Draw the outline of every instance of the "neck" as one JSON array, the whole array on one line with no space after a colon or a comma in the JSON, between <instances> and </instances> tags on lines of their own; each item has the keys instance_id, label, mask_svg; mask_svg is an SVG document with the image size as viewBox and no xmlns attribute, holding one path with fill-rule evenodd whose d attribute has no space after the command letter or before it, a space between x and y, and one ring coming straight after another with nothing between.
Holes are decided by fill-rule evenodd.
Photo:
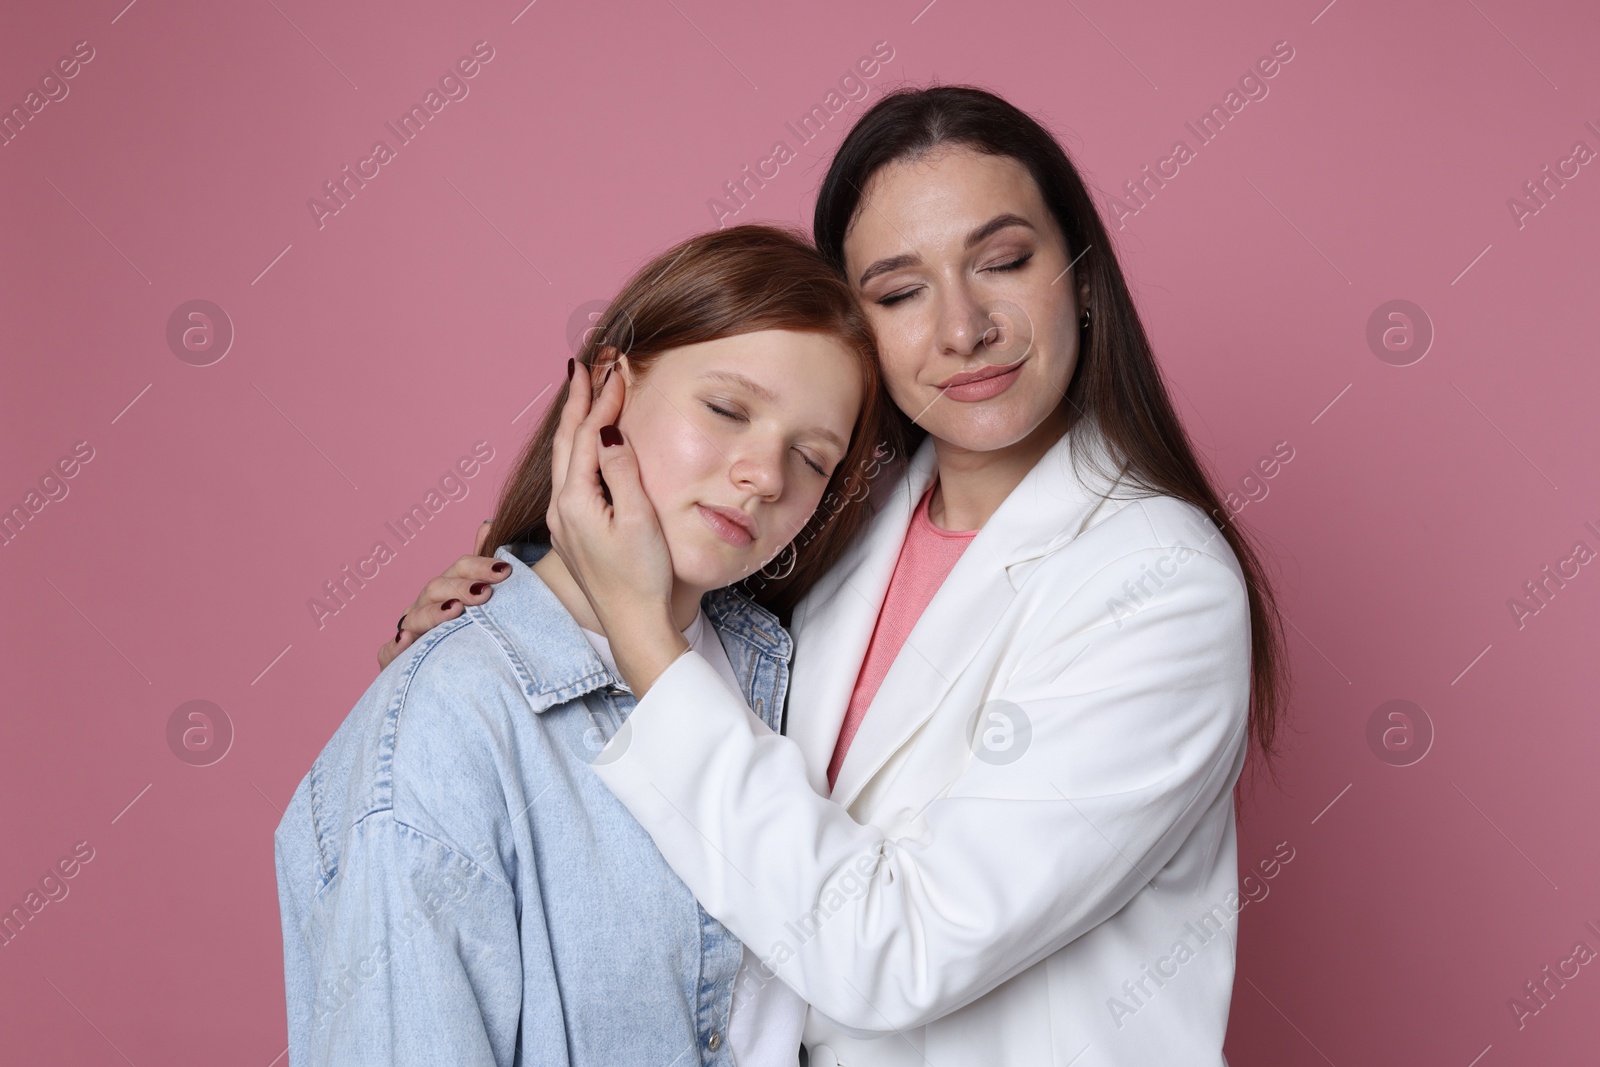
<instances>
[{"instance_id":1,"label":"neck","mask_svg":"<svg viewBox=\"0 0 1600 1067\"><path fill-rule=\"evenodd\" d=\"M580 627L605 635L605 631L586 595L556 550L552 548L530 567L540 578L569 612ZM700 609L700 600L706 591L693 588L680 581L674 580L671 606L673 625L680 631L688 629Z\"/></svg>"},{"instance_id":2,"label":"neck","mask_svg":"<svg viewBox=\"0 0 1600 1067\"><path fill-rule=\"evenodd\" d=\"M962 532L980 529L1041 458L1066 432L1070 421L1062 406L1057 408L1025 437L1012 445L990 451L968 450L935 436L934 443L937 465L937 483L929 503L929 515L935 526L951 532Z\"/></svg>"}]
</instances>

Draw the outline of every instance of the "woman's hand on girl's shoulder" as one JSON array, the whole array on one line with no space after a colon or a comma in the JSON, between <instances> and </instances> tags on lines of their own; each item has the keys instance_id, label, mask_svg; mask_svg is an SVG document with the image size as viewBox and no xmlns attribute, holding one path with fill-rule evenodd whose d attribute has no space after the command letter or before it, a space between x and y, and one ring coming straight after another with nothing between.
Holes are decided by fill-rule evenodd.
<instances>
[{"instance_id":1,"label":"woman's hand on girl's shoulder","mask_svg":"<svg viewBox=\"0 0 1600 1067\"><path fill-rule=\"evenodd\" d=\"M378 656L380 670L387 667L396 657L424 634L440 623L460 615L465 606L484 603L492 596L493 586L511 575L511 566L503 560L481 554L490 526L489 520L484 520L476 535L475 554L462 556L440 575L427 582L416 600L401 618L395 636L379 647Z\"/></svg>"}]
</instances>

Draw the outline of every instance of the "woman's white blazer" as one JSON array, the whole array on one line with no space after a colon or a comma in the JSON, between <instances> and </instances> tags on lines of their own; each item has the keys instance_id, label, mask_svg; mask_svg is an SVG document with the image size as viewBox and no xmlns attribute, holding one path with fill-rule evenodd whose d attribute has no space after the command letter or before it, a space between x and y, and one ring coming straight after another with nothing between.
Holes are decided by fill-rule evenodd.
<instances>
[{"instance_id":1,"label":"woman's white blazer","mask_svg":"<svg viewBox=\"0 0 1600 1067\"><path fill-rule=\"evenodd\" d=\"M865 534L796 609L786 736L772 732L694 651L684 654L662 674L593 766L704 905L764 961L755 979L775 973L811 1004L803 1037L812 1067L974 1066L1170 1067L1225 1064L1222 1049L1233 982L1238 891L1232 790L1246 757L1251 637L1247 598L1236 556L1202 510L1167 496L1142 497L1090 468L1107 462L1104 438L1083 420L1037 463L974 538L915 626L869 707L830 794L825 772L914 507L936 472L931 441L872 493L875 515Z\"/></svg>"}]
</instances>

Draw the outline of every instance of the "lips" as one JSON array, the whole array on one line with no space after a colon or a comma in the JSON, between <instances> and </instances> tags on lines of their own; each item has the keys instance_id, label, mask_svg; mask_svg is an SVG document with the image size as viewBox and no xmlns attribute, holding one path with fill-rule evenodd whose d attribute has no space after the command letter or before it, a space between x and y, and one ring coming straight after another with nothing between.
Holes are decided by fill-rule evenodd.
<instances>
[{"instance_id":1,"label":"lips","mask_svg":"<svg viewBox=\"0 0 1600 1067\"><path fill-rule=\"evenodd\" d=\"M991 366L954 376L938 387L940 397L956 403L982 403L1006 393L1020 378L1025 359L1011 364L1000 366Z\"/></svg>"},{"instance_id":2,"label":"lips","mask_svg":"<svg viewBox=\"0 0 1600 1067\"><path fill-rule=\"evenodd\" d=\"M758 528L756 522L747 514L737 509L719 506L698 504L702 516L713 529L731 543L741 547L752 543L758 537Z\"/></svg>"},{"instance_id":3,"label":"lips","mask_svg":"<svg viewBox=\"0 0 1600 1067\"><path fill-rule=\"evenodd\" d=\"M1016 370L1019 364L1012 363L1008 364L987 366L973 371L957 374L934 387L944 389L968 384L1011 373Z\"/></svg>"}]
</instances>

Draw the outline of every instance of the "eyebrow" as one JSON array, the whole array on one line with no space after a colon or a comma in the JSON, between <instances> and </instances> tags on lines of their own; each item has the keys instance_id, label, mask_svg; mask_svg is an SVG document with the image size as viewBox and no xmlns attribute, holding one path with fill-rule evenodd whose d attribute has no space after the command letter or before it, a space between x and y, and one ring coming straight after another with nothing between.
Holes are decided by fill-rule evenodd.
<instances>
[{"instance_id":1,"label":"eyebrow","mask_svg":"<svg viewBox=\"0 0 1600 1067\"><path fill-rule=\"evenodd\" d=\"M711 370L701 374L703 379L717 380L740 387L767 403L778 404L778 398L770 389L737 372L721 370ZM832 431L822 427L815 427L808 432L836 446L842 452L847 450L846 444Z\"/></svg>"},{"instance_id":2,"label":"eyebrow","mask_svg":"<svg viewBox=\"0 0 1600 1067\"><path fill-rule=\"evenodd\" d=\"M1002 229L1014 226L1021 226L1037 233L1036 227L1026 219L1013 213L1004 213L991 219L969 233L963 243L963 248L970 248ZM876 261L865 270L857 281L862 288L873 278L920 262L920 257L914 253L904 253Z\"/></svg>"}]
</instances>

